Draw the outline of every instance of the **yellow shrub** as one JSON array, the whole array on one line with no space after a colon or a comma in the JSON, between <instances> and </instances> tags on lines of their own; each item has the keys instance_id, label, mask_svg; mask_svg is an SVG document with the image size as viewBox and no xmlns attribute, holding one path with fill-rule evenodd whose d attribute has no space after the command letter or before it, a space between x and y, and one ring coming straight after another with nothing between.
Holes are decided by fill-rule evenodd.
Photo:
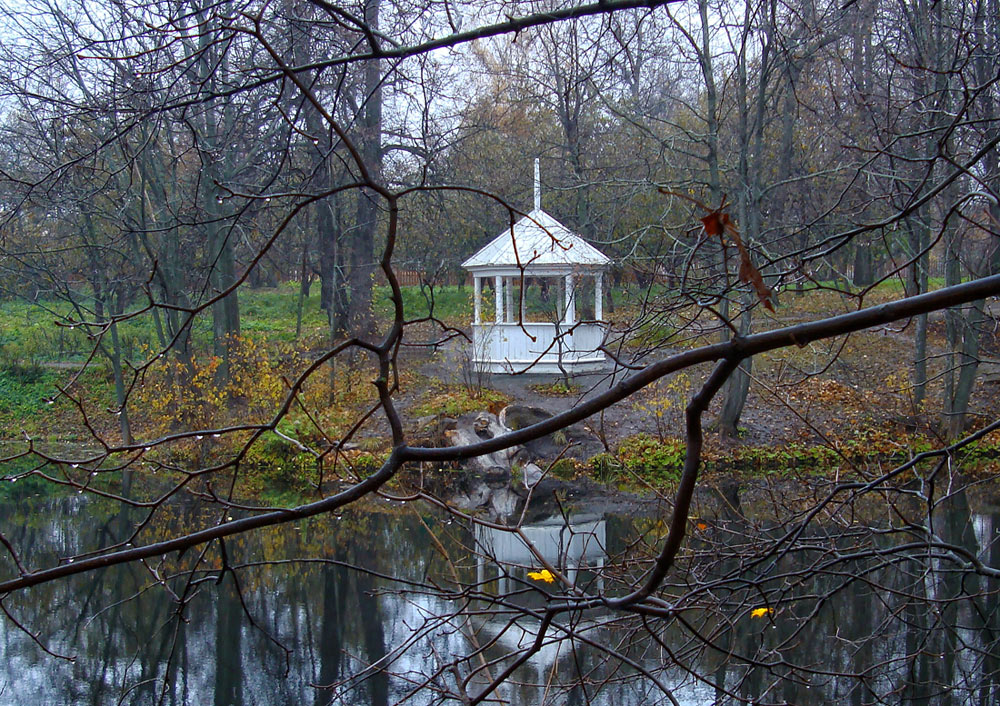
<instances>
[{"instance_id":1,"label":"yellow shrub","mask_svg":"<svg viewBox=\"0 0 1000 706\"><path fill-rule=\"evenodd\" d=\"M295 371L303 366L298 354L290 350L269 350L256 340L241 337L231 343L229 378L219 385L221 359L215 356L200 360L193 360L189 366L174 358L163 359L144 376L133 397L135 410L147 434L156 435L185 430L222 427L237 423L262 423L270 420L287 393L287 386L282 379L281 370ZM273 359L276 353L281 359L280 367Z\"/></svg>"}]
</instances>

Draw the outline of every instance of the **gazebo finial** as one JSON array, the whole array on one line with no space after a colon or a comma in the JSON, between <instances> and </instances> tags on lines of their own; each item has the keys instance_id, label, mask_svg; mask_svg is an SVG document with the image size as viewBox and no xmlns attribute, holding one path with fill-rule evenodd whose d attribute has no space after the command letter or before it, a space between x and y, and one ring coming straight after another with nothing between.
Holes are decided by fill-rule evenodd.
<instances>
[{"instance_id":1,"label":"gazebo finial","mask_svg":"<svg viewBox=\"0 0 1000 706\"><path fill-rule=\"evenodd\" d=\"M535 157L534 164L534 210L540 210L540 176L539 159Z\"/></svg>"}]
</instances>

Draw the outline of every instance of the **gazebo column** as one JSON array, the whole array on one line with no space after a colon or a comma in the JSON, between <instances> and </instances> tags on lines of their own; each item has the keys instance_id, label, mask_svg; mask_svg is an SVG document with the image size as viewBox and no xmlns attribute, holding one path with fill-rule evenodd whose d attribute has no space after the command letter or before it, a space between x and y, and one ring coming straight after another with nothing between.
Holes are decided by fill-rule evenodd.
<instances>
[{"instance_id":1,"label":"gazebo column","mask_svg":"<svg viewBox=\"0 0 1000 706\"><path fill-rule=\"evenodd\" d=\"M504 319L503 285L503 277L498 275L494 277L495 300L495 323L498 324L503 323Z\"/></svg>"},{"instance_id":2,"label":"gazebo column","mask_svg":"<svg viewBox=\"0 0 1000 706\"><path fill-rule=\"evenodd\" d=\"M598 272L595 276L595 318L598 322L603 320L603 272Z\"/></svg>"},{"instance_id":3,"label":"gazebo column","mask_svg":"<svg viewBox=\"0 0 1000 706\"><path fill-rule=\"evenodd\" d=\"M506 323L514 323L513 294L513 277L506 277L504 285L505 291L505 303Z\"/></svg>"},{"instance_id":4,"label":"gazebo column","mask_svg":"<svg viewBox=\"0 0 1000 706\"><path fill-rule=\"evenodd\" d=\"M573 274L567 274L565 284L565 300L566 304L565 308L564 321L565 324L571 326L575 323L576 316L575 309L575 283Z\"/></svg>"},{"instance_id":5,"label":"gazebo column","mask_svg":"<svg viewBox=\"0 0 1000 706\"><path fill-rule=\"evenodd\" d=\"M474 276L474 325L481 325L482 321L482 278L478 276Z\"/></svg>"}]
</instances>

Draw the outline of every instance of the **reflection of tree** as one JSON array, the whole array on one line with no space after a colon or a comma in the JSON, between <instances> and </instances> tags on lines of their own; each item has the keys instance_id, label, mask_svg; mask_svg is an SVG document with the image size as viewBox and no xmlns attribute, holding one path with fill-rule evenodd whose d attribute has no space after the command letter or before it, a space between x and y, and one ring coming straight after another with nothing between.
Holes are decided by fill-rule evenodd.
<instances>
[{"instance_id":1,"label":"reflection of tree","mask_svg":"<svg viewBox=\"0 0 1000 706\"><path fill-rule=\"evenodd\" d=\"M383 661L386 656L386 649L383 618L378 597L374 592L375 586L373 577L364 571L355 574L356 599L358 605L365 652L368 662L364 671L371 673L365 677L370 697L370 703L374 706L388 706L388 676L383 666ZM362 563L362 569L367 568Z\"/></svg>"},{"instance_id":2,"label":"reflection of tree","mask_svg":"<svg viewBox=\"0 0 1000 706\"><path fill-rule=\"evenodd\" d=\"M984 676L978 695L980 703L989 703L990 698L997 700L1000 696L1000 602L996 598L1000 593L1000 576L994 575L983 579L984 590L976 610L986 628L985 637L983 667ZM1000 566L1000 521L998 514L993 513L986 524L984 561L990 566Z\"/></svg>"},{"instance_id":3,"label":"reflection of tree","mask_svg":"<svg viewBox=\"0 0 1000 706\"><path fill-rule=\"evenodd\" d=\"M215 673L214 702L215 706L240 706L243 702L243 682L244 678L243 657L243 611L242 600L235 578L226 573L218 587L215 603Z\"/></svg>"},{"instance_id":4,"label":"reflection of tree","mask_svg":"<svg viewBox=\"0 0 1000 706\"><path fill-rule=\"evenodd\" d=\"M346 600L346 586L348 575L346 568L341 565L326 565L321 568L322 586L322 615L320 619L320 627L318 648L320 664L316 683L322 686L336 683L341 677L343 654L343 639L342 634ZM328 703L330 696L323 691L319 691L316 696L316 706ZM337 553L337 561L343 561L343 554Z\"/></svg>"}]
</instances>

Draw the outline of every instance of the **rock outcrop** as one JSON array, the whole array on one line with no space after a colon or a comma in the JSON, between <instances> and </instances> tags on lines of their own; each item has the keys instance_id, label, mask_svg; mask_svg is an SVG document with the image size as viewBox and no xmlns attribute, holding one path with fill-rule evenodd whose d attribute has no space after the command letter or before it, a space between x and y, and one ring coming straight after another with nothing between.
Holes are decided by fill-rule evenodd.
<instances>
[{"instance_id":1,"label":"rock outcrop","mask_svg":"<svg viewBox=\"0 0 1000 706\"><path fill-rule=\"evenodd\" d=\"M472 458L466 462L467 468L489 474L505 473L508 480L519 481L522 486L530 489L541 477L542 471L532 460L524 446L517 445L510 448ZM465 414L457 419L454 428L445 432L445 438L450 445L457 446L468 445L497 437L512 431L498 417L487 411Z\"/></svg>"}]
</instances>

